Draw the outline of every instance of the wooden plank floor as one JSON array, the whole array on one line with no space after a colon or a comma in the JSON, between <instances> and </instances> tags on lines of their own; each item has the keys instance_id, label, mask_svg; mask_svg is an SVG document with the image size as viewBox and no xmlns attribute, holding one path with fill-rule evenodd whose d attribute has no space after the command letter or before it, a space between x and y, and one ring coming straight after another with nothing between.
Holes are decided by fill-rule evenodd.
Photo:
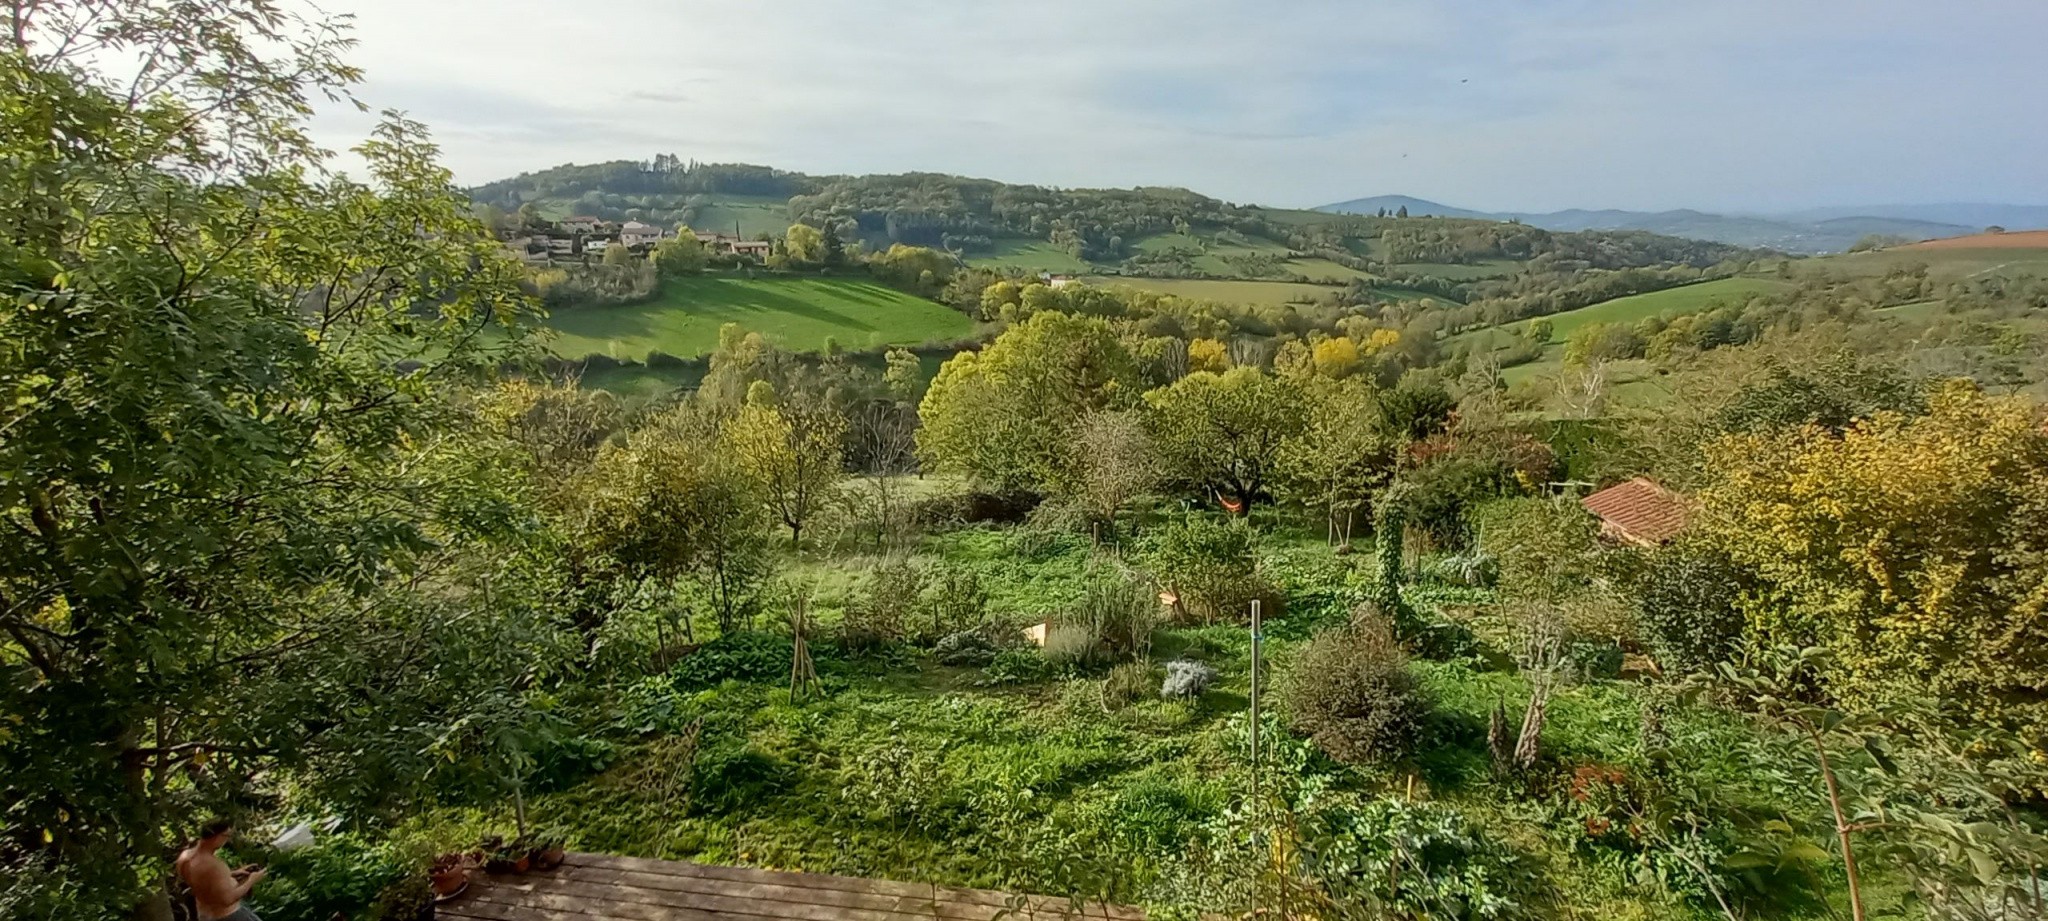
<instances>
[{"instance_id":1,"label":"wooden plank floor","mask_svg":"<svg viewBox=\"0 0 2048 921\"><path fill-rule=\"evenodd\" d=\"M998 892L816 874L771 871L572 852L558 869L519 876L487 877L479 871L464 895L437 907L437 917L465 921L760 921L765 918L804 921L1049 921L1053 919L1103 919L1107 921L1142 921L1144 913L1132 908L1038 896L1016 896Z\"/></svg>"}]
</instances>

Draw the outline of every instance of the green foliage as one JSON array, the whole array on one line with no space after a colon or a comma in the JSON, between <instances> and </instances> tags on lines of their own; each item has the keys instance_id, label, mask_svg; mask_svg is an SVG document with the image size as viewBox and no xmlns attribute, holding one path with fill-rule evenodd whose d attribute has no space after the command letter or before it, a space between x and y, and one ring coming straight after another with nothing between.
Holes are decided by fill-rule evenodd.
<instances>
[{"instance_id":1,"label":"green foliage","mask_svg":"<svg viewBox=\"0 0 2048 921\"><path fill-rule=\"evenodd\" d=\"M1730 659L1737 652L1745 629L1744 616L1736 601L1755 582L1750 572L1722 553L1698 540L1682 539L1672 544L1643 552L1631 575L1631 588L1637 599L1641 624L1661 663L1668 669L1693 672Z\"/></svg>"},{"instance_id":2,"label":"green foliage","mask_svg":"<svg viewBox=\"0 0 2048 921\"><path fill-rule=\"evenodd\" d=\"M1084 415L1136 400L1135 369L1109 325L1097 319L1044 312L1009 330L982 352L961 354L945 363L921 403L918 453L930 469L962 473L1001 489L1025 489L1044 492L1072 477L1074 465L1072 436Z\"/></svg>"},{"instance_id":3,"label":"green foliage","mask_svg":"<svg viewBox=\"0 0 2048 921\"><path fill-rule=\"evenodd\" d=\"M1916 415L1925 411L1926 399L1915 382L1890 364L1864 361L1844 353L1810 368L1793 369L1774 363L1766 367L1766 379L1740 390L1721 410L1713 426L1723 432L1755 432L1817 425L1838 432L1858 420L1884 410Z\"/></svg>"},{"instance_id":4,"label":"green foliage","mask_svg":"<svg viewBox=\"0 0 2048 921\"><path fill-rule=\"evenodd\" d=\"M187 838L198 814L243 796L252 776L288 783L304 774L374 778L338 807L406 804L420 793L422 738L468 713L473 690L558 667L537 602L549 579L492 441L459 439L462 419L446 396L529 354L521 270L475 218L417 123L388 116L358 148L367 182L332 174L303 131L307 99L342 91L359 73L337 57L347 44L320 13L307 20L229 3L187 7L125 3L23 9L0 69L0 158L10 179L0 185L9 231L0 251L0 428L0 517L11 524L0 557L0 653L11 675L0 687L0 800L8 804L6 865L39 860L78 901L58 911L73 917L127 915L162 873L162 842ZM431 598L405 592L409 579L432 580Z\"/></svg>"},{"instance_id":5,"label":"green foliage","mask_svg":"<svg viewBox=\"0 0 2048 921\"><path fill-rule=\"evenodd\" d=\"M1148 662L1126 662L1113 667L1103 679L1101 694L1105 710L1118 710L1154 696L1157 688L1154 671Z\"/></svg>"},{"instance_id":6,"label":"green foliage","mask_svg":"<svg viewBox=\"0 0 2048 921\"><path fill-rule=\"evenodd\" d=\"M1332 757L1351 764L1400 759L1408 754L1429 706L1407 669L1406 659L1388 624L1368 621L1320 632L1299 652L1285 679L1282 693L1289 728L1308 738Z\"/></svg>"},{"instance_id":7,"label":"green foliage","mask_svg":"<svg viewBox=\"0 0 2048 921\"><path fill-rule=\"evenodd\" d=\"M1149 654L1160 607L1154 591L1133 573L1118 568L1103 567L1090 572L1083 584L1081 594L1073 606L1053 619L1053 632L1071 629L1082 631L1092 639L1090 656L1123 657L1143 661ZM1056 660L1050 634L1047 641L1047 656Z\"/></svg>"},{"instance_id":8,"label":"green foliage","mask_svg":"<svg viewBox=\"0 0 2048 921\"><path fill-rule=\"evenodd\" d=\"M260 904L266 916L284 921L327 921L338 914L354 917L367 915L382 893L408 875L421 873L422 868L398 853L391 845L373 845L357 835L326 836L306 848L281 854L266 864L269 874L261 889Z\"/></svg>"},{"instance_id":9,"label":"green foliage","mask_svg":"<svg viewBox=\"0 0 2048 921\"><path fill-rule=\"evenodd\" d=\"M907 635L908 623L924 584L924 573L906 558L886 558L869 570L844 612L840 625L840 640L849 651L865 652L902 642Z\"/></svg>"},{"instance_id":10,"label":"green foliage","mask_svg":"<svg viewBox=\"0 0 2048 921\"><path fill-rule=\"evenodd\" d=\"M942 563L927 571L922 593L913 596L918 608L911 632L920 644L933 644L945 637L985 628L989 595L981 571L972 567Z\"/></svg>"},{"instance_id":11,"label":"green foliage","mask_svg":"<svg viewBox=\"0 0 2048 921\"><path fill-rule=\"evenodd\" d=\"M668 686L678 691L713 687L726 681L763 682L787 678L792 659L791 644L787 638L760 632L744 632L721 636L684 656L665 676Z\"/></svg>"},{"instance_id":12,"label":"green foliage","mask_svg":"<svg viewBox=\"0 0 2048 921\"><path fill-rule=\"evenodd\" d=\"M1241 619L1249 616L1248 601L1269 595L1258 572L1251 529L1240 524L1193 516L1154 527L1146 535L1138 556L1155 580L1178 598L1177 611L1206 622Z\"/></svg>"},{"instance_id":13,"label":"green foliage","mask_svg":"<svg viewBox=\"0 0 2048 921\"><path fill-rule=\"evenodd\" d=\"M1427 376L1411 375L1403 378L1395 388L1382 394L1379 403L1381 417L1386 430L1408 440L1422 440L1442 430L1449 421L1457 406L1457 401L1441 383Z\"/></svg>"},{"instance_id":14,"label":"green foliage","mask_svg":"<svg viewBox=\"0 0 2048 921\"><path fill-rule=\"evenodd\" d=\"M1293 382L1276 377L1256 368L1234 368L1220 375L1200 371L1145 395L1153 441L1173 478L1203 494L1216 494L1242 513L1266 497L1272 481L1279 477L1276 465L1283 442L1301 432L1304 422L1300 390Z\"/></svg>"},{"instance_id":15,"label":"green foliage","mask_svg":"<svg viewBox=\"0 0 2048 921\"><path fill-rule=\"evenodd\" d=\"M1036 648L1008 648L997 653L983 670L984 682L991 685L998 685L1037 682L1053 674L1053 664L1048 656ZM1070 634L1079 638L1080 648L1083 652L1092 647L1092 643L1084 630L1074 629Z\"/></svg>"}]
</instances>

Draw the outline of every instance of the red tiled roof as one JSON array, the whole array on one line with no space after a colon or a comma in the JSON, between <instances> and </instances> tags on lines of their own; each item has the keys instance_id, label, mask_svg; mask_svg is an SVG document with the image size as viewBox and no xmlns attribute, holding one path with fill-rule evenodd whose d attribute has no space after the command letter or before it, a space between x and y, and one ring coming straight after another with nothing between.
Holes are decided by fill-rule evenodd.
<instances>
[{"instance_id":1,"label":"red tiled roof","mask_svg":"<svg viewBox=\"0 0 2048 921\"><path fill-rule=\"evenodd\" d=\"M1688 511L1686 501L1680 496L1645 478L1639 477L1592 494L1582 499L1580 504L1602 521L1603 532L1615 538L1646 545L1662 543L1677 535L1686 526Z\"/></svg>"}]
</instances>

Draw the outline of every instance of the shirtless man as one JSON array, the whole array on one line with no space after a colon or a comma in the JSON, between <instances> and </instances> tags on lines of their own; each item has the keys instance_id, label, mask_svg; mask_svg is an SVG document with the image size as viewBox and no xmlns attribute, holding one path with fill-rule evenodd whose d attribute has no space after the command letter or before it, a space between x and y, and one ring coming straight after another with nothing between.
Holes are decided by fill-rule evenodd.
<instances>
[{"instance_id":1,"label":"shirtless man","mask_svg":"<svg viewBox=\"0 0 2048 921\"><path fill-rule=\"evenodd\" d=\"M199 840L179 854L176 863L177 872L191 889L200 918L206 921L261 921L256 914L241 904L266 871L253 865L231 871L217 853L233 836L233 824L225 819L213 819L202 825Z\"/></svg>"}]
</instances>

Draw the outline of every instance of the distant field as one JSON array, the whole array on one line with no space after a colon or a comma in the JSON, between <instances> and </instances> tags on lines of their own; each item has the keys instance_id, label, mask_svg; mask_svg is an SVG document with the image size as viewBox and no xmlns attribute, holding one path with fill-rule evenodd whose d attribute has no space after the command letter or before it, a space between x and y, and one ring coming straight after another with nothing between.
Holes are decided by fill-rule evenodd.
<instances>
[{"instance_id":1,"label":"distant field","mask_svg":"<svg viewBox=\"0 0 2048 921\"><path fill-rule=\"evenodd\" d=\"M592 368L582 373L579 384L585 389L603 389L631 401L646 401L664 397L677 391L698 388L709 368L702 361L683 366L647 367L639 364ZM928 381L934 378L942 364L957 353L922 354L918 355L923 379ZM878 354L868 353L854 356L853 363L879 371L885 368L885 359Z\"/></svg>"},{"instance_id":2,"label":"distant field","mask_svg":"<svg viewBox=\"0 0 2048 921\"><path fill-rule=\"evenodd\" d=\"M1553 327L1551 342L1564 342L1575 329L1594 323L1633 322L1652 317L1696 312L1720 302L1734 304L1751 295L1778 292L1792 287L1789 283L1775 279L1748 277L1736 277L1705 282L1659 291L1619 298L1549 317ZM1524 320L1507 326L1508 330L1520 330L1530 321Z\"/></svg>"},{"instance_id":3,"label":"distant field","mask_svg":"<svg viewBox=\"0 0 2048 921\"><path fill-rule=\"evenodd\" d=\"M1242 304L1279 304L1312 302L1336 292L1336 287L1290 282L1189 279L1162 279L1121 276L1092 276L1082 280L1092 284L1107 286L1125 286L1191 298Z\"/></svg>"},{"instance_id":4,"label":"distant field","mask_svg":"<svg viewBox=\"0 0 2048 921\"><path fill-rule=\"evenodd\" d=\"M1990 247L1925 247L1914 245L1867 253L1834 255L1794 262L1800 274L1816 274L1823 271L1861 277L1881 275L1896 268L1925 265L1932 280L1943 282L1988 275L2014 276L2019 275L2048 276L2048 248Z\"/></svg>"},{"instance_id":5,"label":"distant field","mask_svg":"<svg viewBox=\"0 0 2048 921\"><path fill-rule=\"evenodd\" d=\"M987 255L974 257L967 260L970 265L990 267L1010 267L1028 271L1061 274L1084 274L1094 269L1091 265L1068 252L1043 240L1002 239L997 241L993 252Z\"/></svg>"},{"instance_id":6,"label":"distant field","mask_svg":"<svg viewBox=\"0 0 2048 921\"><path fill-rule=\"evenodd\" d=\"M1291 259L1286 264L1287 269L1309 279L1319 281L1341 282L1374 277L1369 273L1326 259L1319 258Z\"/></svg>"},{"instance_id":7,"label":"distant field","mask_svg":"<svg viewBox=\"0 0 2048 921\"><path fill-rule=\"evenodd\" d=\"M716 347L718 329L728 321L760 333L784 348L802 352L822 348L828 338L851 350L965 337L973 332L974 322L946 306L858 279L755 279L707 277L667 283L655 301L632 306L567 308L556 312L547 323L558 332L552 344L558 354L570 358L598 354L637 361L656 350L682 358L706 354Z\"/></svg>"},{"instance_id":8,"label":"distant field","mask_svg":"<svg viewBox=\"0 0 2048 921\"><path fill-rule=\"evenodd\" d=\"M1984 249L2048 249L2048 230L2034 230L1975 235L1934 240L1919 243L1903 248L1913 250Z\"/></svg>"},{"instance_id":9,"label":"distant field","mask_svg":"<svg viewBox=\"0 0 2048 921\"><path fill-rule=\"evenodd\" d=\"M1521 264L1513 260L1499 259L1489 259L1470 264L1437 264L1425 263L1401 264L1397 266L1400 271L1433 276L1454 281L1463 281L1510 276L1520 269Z\"/></svg>"},{"instance_id":10,"label":"distant field","mask_svg":"<svg viewBox=\"0 0 2048 921\"><path fill-rule=\"evenodd\" d=\"M787 231L791 223L786 199L772 197L718 195L711 197L710 203L700 208L691 222L693 230L732 234L737 221L741 237L752 238L761 233L780 235Z\"/></svg>"}]
</instances>

